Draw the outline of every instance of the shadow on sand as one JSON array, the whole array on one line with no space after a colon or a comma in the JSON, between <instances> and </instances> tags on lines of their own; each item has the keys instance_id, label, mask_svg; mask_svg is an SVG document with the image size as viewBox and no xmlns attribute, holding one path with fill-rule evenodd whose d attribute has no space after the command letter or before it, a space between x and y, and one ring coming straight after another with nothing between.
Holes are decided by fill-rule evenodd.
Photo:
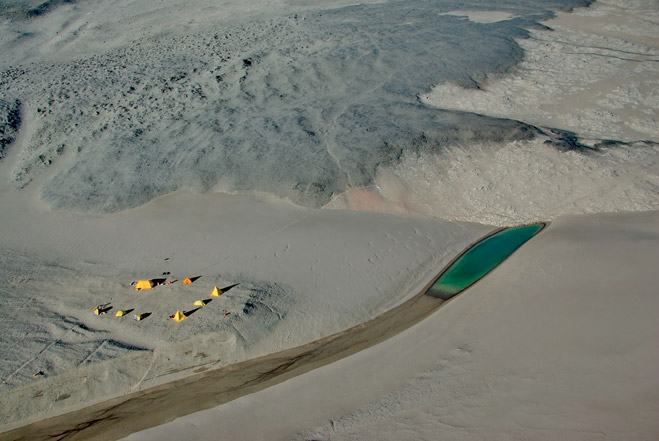
<instances>
[{"instance_id":1,"label":"shadow on sand","mask_svg":"<svg viewBox=\"0 0 659 441\"><path fill-rule=\"evenodd\" d=\"M235 284L227 286L227 287L220 288L223 294L227 292L236 286L240 285L238 284L240 283L235 283Z\"/></svg>"},{"instance_id":2,"label":"shadow on sand","mask_svg":"<svg viewBox=\"0 0 659 441\"><path fill-rule=\"evenodd\" d=\"M106 313L110 311L110 310L114 308L108 304L104 305L102 305L98 307L97 307L95 311L97 311L96 315L101 315Z\"/></svg>"},{"instance_id":3,"label":"shadow on sand","mask_svg":"<svg viewBox=\"0 0 659 441\"><path fill-rule=\"evenodd\" d=\"M141 321L147 318L153 314L150 312L145 312L147 313L137 314L135 315L134 320L137 321Z\"/></svg>"},{"instance_id":4,"label":"shadow on sand","mask_svg":"<svg viewBox=\"0 0 659 441\"><path fill-rule=\"evenodd\" d=\"M187 317L188 317L192 314L201 309L201 307L197 307L197 308L192 309L188 311L183 312L183 314Z\"/></svg>"}]
</instances>

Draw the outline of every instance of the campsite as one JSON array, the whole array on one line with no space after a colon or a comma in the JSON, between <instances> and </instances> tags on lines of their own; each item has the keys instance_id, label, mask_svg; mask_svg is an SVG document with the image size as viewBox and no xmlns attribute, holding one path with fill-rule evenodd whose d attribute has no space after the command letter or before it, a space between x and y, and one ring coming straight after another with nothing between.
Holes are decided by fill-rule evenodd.
<instances>
[{"instance_id":1,"label":"campsite","mask_svg":"<svg viewBox=\"0 0 659 441\"><path fill-rule=\"evenodd\" d=\"M138 208L102 217L55 212L47 216L31 216L32 223L20 222L21 209L0 211L0 237L8 247L24 251L0 256L5 269L8 305L21 305L21 314L4 323L6 338L29 343L5 349L12 362L1 366L5 380L0 409L7 424L50 415L88 403L140 390L194 373L258 356L323 337L329 329L338 331L362 322L367 309L374 316L407 299L435 271L469 243L490 231L492 227L378 213L307 209L280 201L242 196L178 192ZM165 284L137 292L130 282L165 278ZM179 323L168 316L198 308L195 300L214 300ZM30 241L17 242L13 231L27 227L34 228ZM105 315L94 315L92 309L105 303L114 306ZM28 255L36 251L46 254L46 262L35 263ZM217 297L211 296L215 286L223 290L231 289ZM116 311L133 309L125 317L115 317ZM191 284L182 284L184 278L202 277ZM84 388L72 379L85 377ZM134 315L147 315L143 320L135 321ZM328 307L335 309L336 314L325 314ZM116 229L121 235L107 235ZM5 198L10 208L13 199ZM31 377L40 370L44 375Z\"/></svg>"},{"instance_id":2,"label":"campsite","mask_svg":"<svg viewBox=\"0 0 659 441\"><path fill-rule=\"evenodd\" d=\"M659 440L659 379L657 265L659 258L659 14L655 0L484 0L472 3L443 0L301 0L277 2L254 0L79 1L7 0L0 5L0 299L0 440L33 439L39 426L41 439L83 439L106 422L124 431L98 433L100 440L160 441L169 439L414 441L422 439L471 440ZM481 256L474 244L504 227L544 225L510 257L487 255L497 265L456 297L448 268L434 298L421 294L452 261L457 271ZM359 340L367 323L379 324L368 332L387 339L369 347ZM441 308L419 311L412 307L428 300ZM142 432L125 421L159 424ZM203 377L219 389L188 385ZM112 413L126 402L127 420ZM46 419L64 421L51 432ZM234 382L214 381L230 371ZM228 390L222 405L213 393ZM71 412L89 416L74 423Z\"/></svg>"},{"instance_id":3,"label":"campsite","mask_svg":"<svg viewBox=\"0 0 659 441\"><path fill-rule=\"evenodd\" d=\"M155 278L153 279L142 279L135 282L131 282L130 286L134 286L136 291L150 291L156 288L160 288L158 294L162 297L172 296L171 287L179 281L175 278ZM196 308L186 310L182 311L179 309L174 313L168 316L176 322L181 322L200 309ZM211 297L218 297L238 285L238 284L227 285L223 288L219 288L214 285L209 295ZM113 307L108 304L94 308L94 315L103 315ZM201 278L201 276L195 276L193 277L185 277L181 283L184 285L191 285ZM210 298L205 300L198 300L194 301L193 306L204 307L213 300ZM147 312L133 316L135 321L141 321L153 313ZM127 314L126 310L120 310L116 316L122 317ZM140 300L136 297L131 304L139 304ZM172 303L170 299L162 300L168 304ZM170 275L171 271L166 271L163 275ZM229 314L225 310L222 315L225 316ZM182 300L180 295L177 297ZM185 292L180 289L179 292ZM167 290L162 288L168 288Z\"/></svg>"}]
</instances>

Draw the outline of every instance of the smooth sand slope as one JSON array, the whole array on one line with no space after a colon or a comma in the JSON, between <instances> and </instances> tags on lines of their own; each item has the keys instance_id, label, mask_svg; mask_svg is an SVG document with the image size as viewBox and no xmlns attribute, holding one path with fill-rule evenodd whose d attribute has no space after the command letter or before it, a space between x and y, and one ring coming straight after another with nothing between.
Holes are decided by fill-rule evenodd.
<instances>
[{"instance_id":1,"label":"smooth sand slope","mask_svg":"<svg viewBox=\"0 0 659 441\"><path fill-rule=\"evenodd\" d=\"M117 439L132 432L165 423L175 418L210 408L263 389L363 350L398 334L427 317L446 302L447 297L429 289L465 254L498 231L495 230L467 247L413 297L403 303L368 321L304 345L212 370L103 402L52 418L40 421L0 434L0 439L51 439L56 436L71 439L97 439L104 440ZM145 414L143 408L148 408L149 412Z\"/></svg>"},{"instance_id":2,"label":"smooth sand slope","mask_svg":"<svg viewBox=\"0 0 659 441\"><path fill-rule=\"evenodd\" d=\"M552 33L538 24L555 10L588 3L564 0L480 5L475 12L449 2L334 2L216 3L167 1L163 3L115 2L10 2L0 12L0 316L0 431L140 392L237 363L318 340L386 313L412 297L465 246L500 225L556 219L549 228L481 282L414 327L367 350L251 395L131 436L136 439L547 439L657 439L658 381L656 269L659 227L659 148L656 133L656 6L653 1L602 2L551 22ZM149 292L134 292L129 283L146 277L178 281ZM167 319L177 308L192 313L180 324ZM91 314L95 306L109 303L113 309L103 317ZM219 298L209 298L213 286L233 287ZM133 310L121 320L112 314L119 309ZM183 286L181 279L199 276L193 284ZM569 214L624 211L575 217ZM391 212L327 210L320 207ZM194 301L211 299L197 310Z\"/></svg>"},{"instance_id":3,"label":"smooth sand slope","mask_svg":"<svg viewBox=\"0 0 659 441\"><path fill-rule=\"evenodd\" d=\"M8 251L3 258L4 302L3 350L8 361L2 365L3 393L0 400L3 423L14 425L177 379L194 373L303 344L356 325L387 310L410 297L463 248L493 227L382 214L311 210L276 201L260 200L245 196L173 194L142 207L108 216L53 213L12 198L11 192L3 200L1 241ZM165 277L179 282L138 293L128 284L135 279ZM211 299L210 303L179 324L169 319L168 314L196 309L194 301ZM91 311L98 305L108 303L114 307L106 316L94 316ZM209 297L214 286L224 287L239 284L218 298ZM134 309L128 317L114 318L115 310ZM151 313L143 322L132 321L133 314ZM181 285L183 278L202 276L191 285Z\"/></svg>"},{"instance_id":4,"label":"smooth sand slope","mask_svg":"<svg viewBox=\"0 0 659 441\"><path fill-rule=\"evenodd\" d=\"M94 439L103 440L118 439L133 432L165 423L177 417L210 408L263 389L355 353L393 336L426 317L443 304L444 300L424 294L428 283L423 291L404 303L371 320L346 330L298 347L252 359L171 382L136 393L123 396L56 417L44 420L1 434L0 439L16 439L47 440L57 436L69 439ZM150 409L146 414L144 408Z\"/></svg>"},{"instance_id":5,"label":"smooth sand slope","mask_svg":"<svg viewBox=\"0 0 659 441\"><path fill-rule=\"evenodd\" d=\"M150 440L186 437L202 440L276 439L353 440L436 440L533 439L596 440L619 439L652 440L658 436L659 384L656 375L659 353L655 344L659 329L655 318L659 303L656 293L656 263L659 258L659 212L642 214L595 215L561 218L525 245L488 276L417 325L384 342L348 358L216 408L185 417L165 425L130 436L129 440Z\"/></svg>"}]
</instances>

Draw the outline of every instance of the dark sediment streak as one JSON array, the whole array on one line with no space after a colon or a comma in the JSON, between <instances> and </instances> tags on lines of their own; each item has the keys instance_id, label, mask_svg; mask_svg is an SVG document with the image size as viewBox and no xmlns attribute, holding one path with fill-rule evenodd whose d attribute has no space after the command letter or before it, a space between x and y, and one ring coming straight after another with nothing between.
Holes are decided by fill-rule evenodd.
<instances>
[{"instance_id":1,"label":"dark sediment streak","mask_svg":"<svg viewBox=\"0 0 659 441\"><path fill-rule=\"evenodd\" d=\"M181 416L211 408L268 387L353 354L389 338L425 318L446 301L420 294L405 303L370 321L342 332L305 345L199 374L129 395L107 401L66 414L41 421L0 434L0 440L47 440L56 439L115 440L144 429L165 423Z\"/></svg>"}]
</instances>

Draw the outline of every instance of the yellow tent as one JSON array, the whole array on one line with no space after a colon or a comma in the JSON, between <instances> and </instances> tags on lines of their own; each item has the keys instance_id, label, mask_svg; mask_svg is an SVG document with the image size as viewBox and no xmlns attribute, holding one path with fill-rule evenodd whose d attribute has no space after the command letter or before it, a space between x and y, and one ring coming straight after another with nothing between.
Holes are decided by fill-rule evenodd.
<instances>
[{"instance_id":1,"label":"yellow tent","mask_svg":"<svg viewBox=\"0 0 659 441\"><path fill-rule=\"evenodd\" d=\"M224 292L216 286L215 286L211 294L211 296L216 297L218 297Z\"/></svg>"},{"instance_id":2,"label":"yellow tent","mask_svg":"<svg viewBox=\"0 0 659 441\"><path fill-rule=\"evenodd\" d=\"M208 303L204 300L198 300L194 302L195 307L196 306L202 306L200 307L206 306L206 303Z\"/></svg>"},{"instance_id":3,"label":"yellow tent","mask_svg":"<svg viewBox=\"0 0 659 441\"><path fill-rule=\"evenodd\" d=\"M124 310L120 310L115 314L117 318L118 317L121 317L127 314L129 312Z\"/></svg>"},{"instance_id":4,"label":"yellow tent","mask_svg":"<svg viewBox=\"0 0 659 441\"><path fill-rule=\"evenodd\" d=\"M141 321L143 319L143 315L139 314L137 314L134 316L134 320L137 321Z\"/></svg>"},{"instance_id":5,"label":"yellow tent","mask_svg":"<svg viewBox=\"0 0 659 441\"><path fill-rule=\"evenodd\" d=\"M187 318L180 310L177 310L177 311L172 317L173 320L177 322L180 322Z\"/></svg>"},{"instance_id":6,"label":"yellow tent","mask_svg":"<svg viewBox=\"0 0 659 441\"><path fill-rule=\"evenodd\" d=\"M136 283L135 289L138 290L147 290L152 289L154 285L153 281L149 280L141 280Z\"/></svg>"},{"instance_id":7,"label":"yellow tent","mask_svg":"<svg viewBox=\"0 0 659 441\"><path fill-rule=\"evenodd\" d=\"M191 284L192 282L192 280L188 277L186 277L183 281L182 283L185 284Z\"/></svg>"},{"instance_id":8,"label":"yellow tent","mask_svg":"<svg viewBox=\"0 0 659 441\"><path fill-rule=\"evenodd\" d=\"M96 315L102 315L106 313L106 311L101 307L96 307L93 312Z\"/></svg>"}]
</instances>

